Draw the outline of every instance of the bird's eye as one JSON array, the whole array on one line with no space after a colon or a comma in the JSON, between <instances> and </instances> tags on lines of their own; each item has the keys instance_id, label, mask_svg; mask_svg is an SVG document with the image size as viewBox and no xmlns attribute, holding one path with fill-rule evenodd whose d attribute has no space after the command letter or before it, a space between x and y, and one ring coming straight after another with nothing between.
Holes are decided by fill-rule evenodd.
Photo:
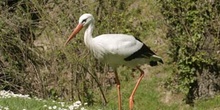
<instances>
[{"instance_id":1,"label":"bird's eye","mask_svg":"<svg viewBox=\"0 0 220 110\"><path fill-rule=\"evenodd\" d=\"M85 23L87 19L85 19L81 22L84 23Z\"/></svg>"}]
</instances>

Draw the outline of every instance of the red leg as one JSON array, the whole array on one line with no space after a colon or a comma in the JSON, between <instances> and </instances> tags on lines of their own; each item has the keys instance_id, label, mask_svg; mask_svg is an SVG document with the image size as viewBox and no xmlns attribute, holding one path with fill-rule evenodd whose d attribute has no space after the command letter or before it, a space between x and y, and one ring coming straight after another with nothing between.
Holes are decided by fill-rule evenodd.
<instances>
[{"instance_id":1,"label":"red leg","mask_svg":"<svg viewBox=\"0 0 220 110\"><path fill-rule=\"evenodd\" d=\"M121 98L120 87L120 82L118 77L117 70L115 70L114 74L115 72L115 79L117 86L116 84L117 89L118 99L118 106L119 108L117 109L122 110L121 102Z\"/></svg>"},{"instance_id":2,"label":"red leg","mask_svg":"<svg viewBox=\"0 0 220 110\"><path fill-rule=\"evenodd\" d=\"M131 96L130 94L129 102L129 106L130 110L132 110L134 105L134 95L140 83L140 82L142 79L144 75L144 71L142 70L138 67L136 68L141 72L140 77L139 77L137 82L133 90Z\"/></svg>"}]
</instances>

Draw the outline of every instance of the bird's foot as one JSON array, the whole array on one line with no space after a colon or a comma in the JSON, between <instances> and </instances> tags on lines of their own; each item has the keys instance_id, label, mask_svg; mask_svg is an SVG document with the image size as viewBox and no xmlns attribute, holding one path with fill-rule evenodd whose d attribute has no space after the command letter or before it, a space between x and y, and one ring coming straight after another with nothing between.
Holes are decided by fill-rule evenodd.
<instances>
[{"instance_id":1,"label":"bird's foot","mask_svg":"<svg viewBox=\"0 0 220 110\"><path fill-rule=\"evenodd\" d=\"M133 110L134 103L134 99L135 98L131 97L129 99L129 110Z\"/></svg>"}]
</instances>

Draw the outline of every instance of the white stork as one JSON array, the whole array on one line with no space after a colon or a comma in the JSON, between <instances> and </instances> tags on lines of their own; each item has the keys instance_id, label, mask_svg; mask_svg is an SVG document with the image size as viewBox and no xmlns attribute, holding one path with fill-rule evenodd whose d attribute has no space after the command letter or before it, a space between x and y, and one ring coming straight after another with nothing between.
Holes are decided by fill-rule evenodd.
<instances>
[{"instance_id":1,"label":"white stork","mask_svg":"<svg viewBox=\"0 0 220 110\"><path fill-rule=\"evenodd\" d=\"M151 66L156 66L159 62L163 63L162 59L158 56L147 46L138 39L133 36L124 34L104 34L96 37L92 37L92 35L94 27L94 17L90 14L83 14L79 19L79 23L67 40L65 43L65 46L84 26L86 29L84 35L84 41L86 46L93 52L95 57L100 60L110 65L114 70L117 87L118 101L119 110L122 110L121 103L120 82L118 78L117 69L118 66L122 65L134 68L136 67L141 73L139 78L135 86L129 99L129 106L130 110L132 110L134 104L133 99L134 101L134 95L138 87L138 86L144 75L144 71L143 70L139 68L139 66L144 64L148 64Z\"/></svg>"}]
</instances>

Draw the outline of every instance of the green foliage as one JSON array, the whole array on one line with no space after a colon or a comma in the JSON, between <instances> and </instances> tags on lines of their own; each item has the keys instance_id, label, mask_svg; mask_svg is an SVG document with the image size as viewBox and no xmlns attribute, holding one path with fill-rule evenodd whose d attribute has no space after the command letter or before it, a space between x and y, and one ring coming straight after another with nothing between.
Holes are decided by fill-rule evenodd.
<instances>
[{"instance_id":1,"label":"green foliage","mask_svg":"<svg viewBox=\"0 0 220 110\"><path fill-rule=\"evenodd\" d=\"M212 71L210 67L213 67L220 62L219 58L220 40L219 26L220 21L219 16L220 8L219 10L220 2L217 0L210 1L194 0L181 0L177 1L171 0L159 0L162 4L162 11L169 25L169 31L167 35L171 42L170 50L170 54L174 61L177 65L178 71L175 78L173 78L170 80L179 86L173 86L177 89L185 93L189 93L189 89L193 87L190 85L196 81L198 76L206 69Z\"/></svg>"}]
</instances>

